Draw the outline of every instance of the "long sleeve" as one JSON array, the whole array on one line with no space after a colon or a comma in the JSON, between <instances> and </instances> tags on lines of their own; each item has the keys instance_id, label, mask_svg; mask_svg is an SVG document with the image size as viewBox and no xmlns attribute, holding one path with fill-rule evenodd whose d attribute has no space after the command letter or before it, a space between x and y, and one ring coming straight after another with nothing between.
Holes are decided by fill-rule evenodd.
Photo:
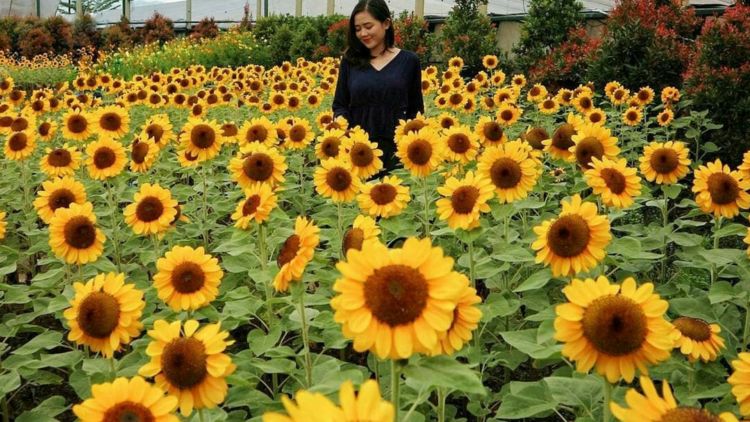
<instances>
[{"instance_id":1,"label":"long sleeve","mask_svg":"<svg viewBox=\"0 0 750 422\"><path fill-rule=\"evenodd\" d=\"M409 87L408 98L407 117L411 119L415 117L418 113L424 113L424 105L422 92L421 67L418 58L414 63L414 68L413 73Z\"/></svg>"},{"instance_id":2,"label":"long sleeve","mask_svg":"<svg viewBox=\"0 0 750 422\"><path fill-rule=\"evenodd\" d=\"M350 120L349 105L350 107L350 94L348 85L349 71L349 66L347 61L342 56L340 63L336 88L332 106L334 117L343 116L347 121Z\"/></svg>"}]
</instances>

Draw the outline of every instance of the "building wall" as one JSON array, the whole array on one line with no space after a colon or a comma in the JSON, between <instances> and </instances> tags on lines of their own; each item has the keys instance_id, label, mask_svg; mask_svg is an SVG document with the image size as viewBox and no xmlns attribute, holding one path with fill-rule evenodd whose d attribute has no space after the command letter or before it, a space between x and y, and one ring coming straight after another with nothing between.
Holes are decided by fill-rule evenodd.
<instances>
[{"instance_id":1,"label":"building wall","mask_svg":"<svg viewBox=\"0 0 750 422\"><path fill-rule=\"evenodd\" d=\"M0 17L13 16L37 16L37 0L0 0ZM41 17L47 17L54 16L60 0L39 0L39 3L41 11Z\"/></svg>"}]
</instances>

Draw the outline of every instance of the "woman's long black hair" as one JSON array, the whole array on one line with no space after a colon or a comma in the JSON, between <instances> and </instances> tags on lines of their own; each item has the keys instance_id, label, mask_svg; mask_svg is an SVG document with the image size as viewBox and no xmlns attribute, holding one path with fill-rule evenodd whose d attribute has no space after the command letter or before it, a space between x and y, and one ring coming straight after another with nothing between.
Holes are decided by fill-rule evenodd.
<instances>
[{"instance_id":1,"label":"woman's long black hair","mask_svg":"<svg viewBox=\"0 0 750 422\"><path fill-rule=\"evenodd\" d=\"M344 53L344 58L352 65L358 67L365 67L370 63L371 55L370 50L356 37L355 22L355 15L361 12L366 11L370 13L374 18L382 23L391 18L391 23L385 34L385 48L388 49L394 46L395 34L393 22L390 11L384 0L360 0L354 8L349 19L348 44L347 48Z\"/></svg>"}]
</instances>

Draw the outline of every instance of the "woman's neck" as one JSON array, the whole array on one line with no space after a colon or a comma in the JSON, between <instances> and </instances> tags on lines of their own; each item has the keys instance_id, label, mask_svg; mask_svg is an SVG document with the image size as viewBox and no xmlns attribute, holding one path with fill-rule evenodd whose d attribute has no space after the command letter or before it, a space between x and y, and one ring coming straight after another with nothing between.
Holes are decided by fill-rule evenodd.
<instances>
[{"instance_id":1,"label":"woman's neck","mask_svg":"<svg viewBox=\"0 0 750 422\"><path fill-rule=\"evenodd\" d=\"M372 58L376 58L384 54L386 54L385 53L387 49L384 43L370 49L370 54Z\"/></svg>"}]
</instances>

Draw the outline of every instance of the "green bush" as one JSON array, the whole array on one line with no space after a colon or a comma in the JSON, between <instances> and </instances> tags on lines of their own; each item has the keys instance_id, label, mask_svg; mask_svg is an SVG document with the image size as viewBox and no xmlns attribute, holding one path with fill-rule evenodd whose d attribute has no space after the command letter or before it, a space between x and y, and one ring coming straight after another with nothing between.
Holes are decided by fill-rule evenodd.
<instances>
[{"instance_id":1,"label":"green bush","mask_svg":"<svg viewBox=\"0 0 750 422\"><path fill-rule=\"evenodd\" d=\"M288 46L289 52L291 59L295 59L298 57L312 58L317 48L321 45L322 41L319 31L311 22L308 22L303 24L295 30L291 43ZM278 37L278 32L275 37Z\"/></svg>"},{"instance_id":2,"label":"green bush","mask_svg":"<svg viewBox=\"0 0 750 422\"><path fill-rule=\"evenodd\" d=\"M100 48L101 44L101 33L97 30L95 21L90 15L86 14L74 22L73 29L73 46L75 50L84 49L91 49L96 50Z\"/></svg>"},{"instance_id":3,"label":"green bush","mask_svg":"<svg viewBox=\"0 0 750 422\"><path fill-rule=\"evenodd\" d=\"M467 73L474 73L482 69L481 61L484 55L497 53L495 38L496 29L487 16L479 13L478 6L480 2L486 2L486 0L456 0L455 4L448 16L441 32L437 37L433 46L436 55L446 62L453 56L458 56L464 59Z\"/></svg>"},{"instance_id":4,"label":"green bush","mask_svg":"<svg viewBox=\"0 0 750 422\"><path fill-rule=\"evenodd\" d=\"M394 22L395 30L395 42L397 46L413 52L419 57L421 63L429 63L429 45L433 35L429 33L427 23L423 18L415 17L415 15L404 10Z\"/></svg>"},{"instance_id":5,"label":"green bush","mask_svg":"<svg viewBox=\"0 0 750 422\"><path fill-rule=\"evenodd\" d=\"M279 28L277 29L270 40L269 45L270 52L274 63L279 64L285 61L291 60L290 47L294 38L294 33L288 24L284 24Z\"/></svg>"}]
</instances>

